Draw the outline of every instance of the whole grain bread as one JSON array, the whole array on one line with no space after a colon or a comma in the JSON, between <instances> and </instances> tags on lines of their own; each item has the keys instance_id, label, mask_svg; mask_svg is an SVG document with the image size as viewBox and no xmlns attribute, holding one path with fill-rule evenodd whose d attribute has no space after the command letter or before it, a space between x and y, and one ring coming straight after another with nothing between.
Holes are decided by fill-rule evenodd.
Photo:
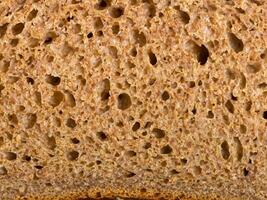
<instances>
[{"instance_id":1,"label":"whole grain bread","mask_svg":"<svg viewBox=\"0 0 267 200\"><path fill-rule=\"evenodd\" d=\"M231 199L262 200L267 199L267 2L263 0L0 0L0 199L82 199L86 198L171 199Z\"/></svg>"}]
</instances>

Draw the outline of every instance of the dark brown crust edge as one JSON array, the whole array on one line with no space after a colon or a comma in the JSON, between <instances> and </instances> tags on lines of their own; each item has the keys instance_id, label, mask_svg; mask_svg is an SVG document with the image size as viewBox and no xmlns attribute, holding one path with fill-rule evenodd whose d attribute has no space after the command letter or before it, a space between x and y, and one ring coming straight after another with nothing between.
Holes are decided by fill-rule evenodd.
<instances>
[{"instance_id":1,"label":"dark brown crust edge","mask_svg":"<svg viewBox=\"0 0 267 200\"><path fill-rule=\"evenodd\" d=\"M92 187L94 188L82 189L84 190L77 189L79 190L65 191L61 194L53 195L34 195L27 197L17 197L16 200L74 200L107 199L105 200L114 199L129 199L160 200L240 200L251 199L250 197L244 198L246 197L241 197L219 196L218 194L196 195L192 194L188 194L178 191L159 191L154 189L150 189L142 192L138 189L134 188L106 188Z\"/></svg>"}]
</instances>

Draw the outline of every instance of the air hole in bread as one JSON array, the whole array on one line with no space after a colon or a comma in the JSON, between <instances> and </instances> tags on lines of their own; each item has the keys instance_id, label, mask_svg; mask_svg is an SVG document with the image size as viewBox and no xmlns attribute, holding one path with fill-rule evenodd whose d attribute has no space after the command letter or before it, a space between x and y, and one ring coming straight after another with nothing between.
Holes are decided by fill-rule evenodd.
<instances>
[{"instance_id":1,"label":"air hole in bread","mask_svg":"<svg viewBox=\"0 0 267 200\"><path fill-rule=\"evenodd\" d=\"M28 43L29 47L34 48L38 46L39 46L39 39L31 37L28 39Z\"/></svg>"},{"instance_id":2,"label":"air hole in bread","mask_svg":"<svg viewBox=\"0 0 267 200\"><path fill-rule=\"evenodd\" d=\"M161 129L157 128L154 128L152 131L152 132L155 136L156 138L161 139L159 138L164 138L165 136L165 131Z\"/></svg>"},{"instance_id":3,"label":"air hole in bread","mask_svg":"<svg viewBox=\"0 0 267 200\"><path fill-rule=\"evenodd\" d=\"M68 118L66 122L66 126L70 128L74 129L77 125L74 119L72 118Z\"/></svg>"},{"instance_id":4,"label":"air hole in bread","mask_svg":"<svg viewBox=\"0 0 267 200\"><path fill-rule=\"evenodd\" d=\"M13 152L5 152L4 154L6 159L10 161L16 160L17 158L17 154Z\"/></svg>"},{"instance_id":5,"label":"air hole in bread","mask_svg":"<svg viewBox=\"0 0 267 200\"><path fill-rule=\"evenodd\" d=\"M121 17L124 13L124 9L120 7L112 7L109 9L109 13L112 18L117 18Z\"/></svg>"},{"instance_id":6,"label":"air hole in bread","mask_svg":"<svg viewBox=\"0 0 267 200\"><path fill-rule=\"evenodd\" d=\"M71 151L67 153L67 158L69 161L73 161L77 160L79 156L79 152L78 152L74 150Z\"/></svg>"},{"instance_id":7,"label":"air hole in bread","mask_svg":"<svg viewBox=\"0 0 267 200\"><path fill-rule=\"evenodd\" d=\"M0 38L2 38L6 33L8 27L8 23L6 23L0 26Z\"/></svg>"},{"instance_id":8,"label":"air hole in bread","mask_svg":"<svg viewBox=\"0 0 267 200\"><path fill-rule=\"evenodd\" d=\"M144 33L142 32L137 31L139 30L134 30L133 33L133 37L135 41L135 43L139 44L140 48L141 47L145 46L147 41L146 42L146 37Z\"/></svg>"},{"instance_id":9,"label":"air hole in bread","mask_svg":"<svg viewBox=\"0 0 267 200\"><path fill-rule=\"evenodd\" d=\"M2 95L2 91L6 88L1 84L0 85L0 96Z\"/></svg>"},{"instance_id":10,"label":"air hole in bread","mask_svg":"<svg viewBox=\"0 0 267 200\"><path fill-rule=\"evenodd\" d=\"M17 38L15 38L10 41L10 45L13 47L16 47L18 45L19 41L19 39Z\"/></svg>"},{"instance_id":11,"label":"air hole in bread","mask_svg":"<svg viewBox=\"0 0 267 200\"><path fill-rule=\"evenodd\" d=\"M9 115L8 116L8 120L13 124L17 125L18 123L18 119L16 115L17 114L11 114Z\"/></svg>"},{"instance_id":12,"label":"air hole in bread","mask_svg":"<svg viewBox=\"0 0 267 200\"><path fill-rule=\"evenodd\" d=\"M234 106L230 100L226 100L228 101L225 103L225 106L229 112L233 114L235 109L234 110Z\"/></svg>"},{"instance_id":13,"label":"air hole in bread","mask_svg":"<svg viewBox=\"0 0 267 200\"><path fill-rule=\"evenodd\" d=\"M177 10L178 10L180 19L185 25L189 23L190 21L190 17L188 13L184 11L180 10L178 6L173 7Z\"/></svg>"},{"instance_id":14,"label":"air hole in bread","mask_svg":"<svg viewBox=\"0 0 267 200\"><path fill-rule=\"evenodd\" d=\"M118 105L117 103L118 109L123 110L125 110L131 107L132 103L131 101L131 97L126 93L123 93L119 95L118 98Z\"/></svg>"},{"instance_id":15,"label":"air hole in bread","mask_svg":"<svg viewBox=\"0 0 267 200\"><path fill-rule=\"evenodd\" d=\"M132 130L135 131L137 131L140 127L140 123L139 122L135 122L133 126L132 125Z\"/></svg>"},{"instance_id":16,"label":"air hole in bread","mask_svg":"<svg viewBox=\"0 0 267 200\"><path fill-rule=\"evenodd\" d=\"M128 151L127 152L126 150L125 155L129 157L133 157L137 155L135 151L131 150Z\"/></svg>"},{"instance_id":17,"label":"air hole in bread","mask_svg":"<svg viewBox=\"0 0 267 200\"><path fill-rule=\"evenodd\" d=\"M249 169L248 171L245 167L243 170L243 174L244 176L248 176L249 174Z\"/></svg>"},{"instance_id":18,"label":"air hole in bread","mask_svg":"<svg viewBox=\"0 0 267 200\"><path fill-rule=\"evenodd\" d=\"M249 101L245 103L245 110L249 112L251 110L252 106L252 101Z\"/></svg>"},{"instance_id":19,"label":"air hole in bread","mask_svg":"<svg viewBox=\"0 0 267 200\"><path fill-rule=\"evenodd\" d=\"M115 36L116 35L120 32L120 26L117 22L116 24L112 25L111 30L112 28L112 32Z\"/></svg>"},{"instance_id":20,"label":"air hole in bread","mask_svg":"<svg viewBox=\"0 0 267 200\"><path fill-rule=\"evenodd\" d=\"M17 35L21 33L22 33L22 32L24 28L24 23L18 23L12 27L12 31L13 35Z\"/></svg>"},{"instance_id":21,"label":"air hole in bread","mask_svg":"<svg viewBox=\"0 0 267 200\"><path fill-rule=\"evenodd\" d=\"M141 188L140 191L142 193L146 193L147 191L147 189L145 188Z\"/></svg>"},{"instance_id":22,"label":"air hole in bread","mask_svg":"<svg viewBox=\"0 0 267 200\"><path fill-rule=\"evenodd\" d=\"M238 101L238 97L234 96L233 92L232 94L231 92L231 100L236 101Z\"/></svg>"},{"instance_id":23,"label":"air hole in bread","mask_svg":"<svg viewBox=\"0 0 267 200\"><path fill-rule=\"evenodd\" d=\"M169 93L166 91L164 91L161 96L161 97L163 101L167 101L170 97Z\"/></svg>"},{"instance_id":24,"label":"air hole in bread","mask_svg":"<svg viewBox=\"0 0 267 200\"><path fill-rule=\"evenodd\" d=\"M8 61L4 60L0 62L0 71L4 73L6 73L9 69L10 65L10 61Z\"/></svg>"},{"instance_id":25,"label":"air hole in bread","mask_svg":"<svg viewBox=\"0 0 267 200\"><path fill-rule=\"evenodd\" d=\"M227 160L230 156L229 146L227 141L223 141L221 145L221 152L223 159Z\"/></svg>"},{"instance_id":26,"label":"air hole in bread","mask_svg":"<svg viewBox=\"0 0 267 200\"><path fill-rule=\"evenodd\" d=\"M134 47L130 50L130 54L132 57L136 57L137 55L137 51L135 47Z\"/></svg>"},{"instance_id":27,"label":"air hole in bread","mask_svg":"<svg viewBox=\"0 0 267 200\"><path fill-rule=\"evenodd\" d=\"M71 92L67 90L66 92L65 90L65 98L66 102L65 100L66 106L72 107L75 107L76 105L76 101L74 96Z\"/></svg>"},{"instance_id":28,"label":"air hole in bread","mask_svg":"<svg viewBox=\"0 0 267 200\"><path fill-rule=\"evenodd\" d=\"M97 132L96 134L97 138L101 141L103 141L107 140L107 136L106 133L105 133L101 131L102 132Z\"/></svg>"},{"instance_id":29,"label":"air hole in bread","mask_svg":"<svg viewBox=\"0 0 267 200\"><path fill-rule=\"evenodd\" d=\"M62 45L61 52L61 56L63 57L67 57L68 55L73 53L74 52L74 48L71 46L66 42Z\"/></svg>"},{"instance_id":30,"label":"air hole in bread","mask_svg":"<svg viewBox=\"0 0 267 200\"><path fill-rule=\"evenodd\" d=\"M34 167L39 170L43 169L43 166L39 165L35 165Z\"/></svg>"},{"instance_id":31,"label":"air hole in bread","mask_svg":"<svg viewBox=\"0 0 267 200\"><path fill-rule=\"evenodd\" d=\"M30 129L31 127L32 129L35 124L37 120L37 115L35 114L30 113L28 114L27 114L25 122L25 128Z\"/></svg>"},{"instance_id":32,"label":"air hole in bread","mask_svg":"<svg viewBox=\"0 0 267 200\"><path fill-rule=\"evenodd\" d=\"M227 36L228 34L228 38L231 48L237 53L238 53L242 51L244 47L244 45L241 39L239 39L236 35L232 33L228 33Z\"/></svg>"},{"instance_id":33,"label":"air hole in bread","mask_svg":"<svg viewBox=\"0 0 267 200\"><path fill-rule=\"evenodd\" d=\"M34 93L34 99L37 105L41 106L42 104L42 102L41 93L37 91L35 92Z\"/></svg>"},{"instance_id":34,"label":"air hole in bread","mask_svg":"<svg viewBox=\"0 0 267 200\"><path fill-rule=\"evenodd\" d=\"M26 80L28 84L33 85L34 83L34 79L30 77L27 77Z\"/></svg>"},{"instance_id":35,"label":"air hole in bread","mask_svg":"<svg viewBox=\"0 0 267 200\"><path fill-rule=\"evenodd\" d=\"M255 73L259 72L262 68L262 67L260 63L253 63L255 64L251 64L247 65L247 71L250 73Z\"/></svg>"},{"instance_id":36,"label":"air hole in bread","mask_svg":"<svg viewBox=\"0 0 267 200\"><path fill-rule=\"evenodd\" d=\"M247 131L247 127L243 124L241 124L240 127L240 132L242 133L246 133Z\"/></svg>"},{"instance_id":37,"label":"air hole in bread","mask_svg":"<svg viewBox=\"0 0 267 200\"><path fill-rule=\"evenodd\" d=\"M207 61L209 56L209 52L207 48L203 45L202 45L198 48L197 59L200 64L201 65L207 64L206 63Z\"/></svg>"},{"instance_id":38,"label":"air hole in bread","mask_svg":"<svg viewBox=\"0 0 267 200\"><path fill-rule=\"evenodd\" d=\"M103 10L107 8L110 4L110 0L97 0L99 1L95 4L94 8L97 10Z\"/></svg>"},{"instance_id":39,"label":"air hole in bread","mask_svg":"<svg viewBox=\"0 0 267 200\"><path fill-rule=\"evenodd\" d=\"M81 141L76 138L72 138L71 141L73 144L79 144L80 142Z\"/></svg>"},{"instance_id":40,"label":"air hole in bread","mask_svg":"<svg viewBox=\"0 0 267 200\"><path fill-rule=\"evenodd\" d=\"M55 76L51 75L47 75L45 81L50 84L54 86L55 86L59 85L61 81L60 77Z\"/></svg>"},{"instance_id":41,"label":"air hole in bread","mask_svg":"<svg viewBox=\"0 0 267 200\"><path fill-rule=\"evenodd\" d=\"M177 170L173 169L170 171L171 176L172 175L180 174L179 173Z\"/></svg>"},{"instance_id":42,"label":"air hole in bread","mask_svg":"<svg viewBox=\"0 0 267 200\"><path fill-rule=\"evenodd\" d=\"M208 111L207 118L211 119L214 118L214 113L212 111Z\"/></svg>"},{"instance_id":43,"label":"air hole in bread","mask_svg":"<svg viewBox=\"0 0 267 200\"><path fill-rule=\"evenodd\" d=\"M107 78L103 80L100 87L101 87L101 89L100 96L102 101L108 100L110 96L110 83L109 78L108 80Z\"/></svg>"},{"instance_id":44,"label":"air hole in bread","mask_svg":"<svg viewBox=\"0 0 267 200\"><path fill-rule=\"evenodd\" d=\"M2 175L0 176L7 175L7 170L4 166L0 166L0 175Z\"/></svg>"},{"instance_id":45,"label":"air hole in bread","mask_svg":"<svg viewBox=\"0 0 267 200\"><path fill-rule=\"evenodd\" d=\"M31 160L31 157L27 155L23 155L22 160L24 160L28 162L32 161Z\"/></svg>"},{"instance_id":46,"label":"air hole in bread","mask_svg":"<svg viewBox=\"0 0 267 200\"><path fill-rule=\"evenodd\" d=\"M263 82L259 84L258 85L257 87L261 89L267 88L267 83L265 82Z\"/></svg>"},{"instance_id":47,"label":"air hole in bread","mask_svg":"<svg viewBox=\"0 0 267 200\"><path fill-rule=\"evenodd\" d=\"M236 73L231 69L226 69L226 77L231 80L235 80L236 78Z\"/></svg>"},{"instance_id":48,"label":"air hole in bread","mask_svg":"<svg viewBox=\"0 0 267 200\"><path fill-rule=\"evenodd\" d=\"M54 136L48 136L47 134L46 141L47 145L49 149L54 150L55 149L57 145L56 144L56 140Z\"/></svg>"},{"instance_id":49,"label":"air hole in bread","mask_svg":"<svg viewBox=\"0 0 267 200\"><path fill-rule=\"evenodd\" d=\"M234 140L236 144L236 156L238 161L242 161L241 160L243 156L243 147L241 142L238 137L234 137Z\"/></svg>"},{"instance_id":50,"label":"air hole in bread","mask_svg":"<svg viewBox=\"0 0 267 200\"><path fill-rule=\"evenodd\" d=\"M157 64L157 58L155 54L150 50L148 53L149 59L150 64L153 65L153 66Z\"/></svg>"},{"instance_id":51,"label":"air hole in bread","mask_svg":"<svg viewBox=\"0 0 267 200\"><path fill-rule=\"evenodd\" d=\"M190 81L189 84L189 88L194 88L196 86L195 81Z\"/></svg>"},{"instance_id":52,"label":"air hole in bread","mask_svg":"<svg viewBox=\"0 0 267 200\"><path fill-rule=\"evenodd\" d=\"M169 154L173 151L170 145L165 145L167 146L163 146L160 150L160 153L163 154Z\"/></svg>"},{"instance_id":53,"label":"air hole in bread","mask_svg":"<svg viewBox=\"0 0 267 200\"><path fill-rule=\"evenodd\" d=\"M103 28L104 26L104 25L100 17L98 17L94 19L94 28L97 30L99 30Z\"/></svg>"},{"instance_id":54,"label":"air hole in bread","mask_svg":"<svg viewBox=\"0 0 267 200\"><path fill-rule=\"evenodd\" d=\"M193 166L193 171L194 175L198 176L201 175L202 169L200 166L195 166L194 168Z\"/></svg>"},{"instance_id":55,"label":"air hole in bread","mask_svg":"<svg viewBox=\"0 0 267 200\"><path fill-rule=\"evenodd\" d=\"M136 65L130 61L127 61L126 64L127 67L131 69L136 67Z\"/></svg>"},{"instance_id":56,"label":"air hole in bread","mask_svg":"<svg viewBox=\"0 0 267 200\"><path fill-rule=\"evenodd\" d=\"M148 143L145 143L143 147L144 149L148 149L151 148L151 143L147 142Z\"/></svg>"},{"instance_id":57,"label":"air hole in bread","mask_svg":"<svg viewBox=\"0 0 267 200\"><path fill-rule=\"evenodd\" d=\"M93 33L91 32L90 31L87 35L88 40L89 39L93 37Z\"/></svg>"},{"instance_id":58,"label":"air hole in bread","mask_svg":"<svg viewBox=\"0 0 267 200\"><path fill-rule=\"evenodd\" d=\"M34 9L32 10L31 10L27 17L27 20L30 21L34 19L37 15L38 14L38 10Z\"/></svg>"},{"instance_id":59,"label":"air hole in bread","mask_svg":"<svg viewBox=\"0 0 267 200\"><path fill-rule=\"evenodd\" d=\"M110 54L112 58L117 59L118 57L118 51L116 47L114 46L109 46L108 50L109 48L109 54Z\"/></svg>"},{"instance_id":60,"label":"air hole in bread","mask_svg":"<svg viewBox=\"0 0 267 200\"><path fill-rule=\"evenodd\" d=\"M64 100L64 96L62 92L58 91L55 91L51 97L49 101L49 104L54 107L56 107Z\"/></svg>"},{"instance_id":61,"label":"air hole in bread","mask_svg":"<svg viewBox=\"0 0 267 200\"><path fill-rule=\"evenodd\" d=\"M267 111L264 111L262 115L264 120L265 118L267 121Z\"/></svg>"},{"instance_id":62,"label":"air hole in bread","mask_svg":"<svg viewBox=\"0 0 267 200\"><path fill-rule=\"evenodd\" d=\"M0 148L4 143L4 138L2 137L0 137Z\"/></svg>"}]
</instances>

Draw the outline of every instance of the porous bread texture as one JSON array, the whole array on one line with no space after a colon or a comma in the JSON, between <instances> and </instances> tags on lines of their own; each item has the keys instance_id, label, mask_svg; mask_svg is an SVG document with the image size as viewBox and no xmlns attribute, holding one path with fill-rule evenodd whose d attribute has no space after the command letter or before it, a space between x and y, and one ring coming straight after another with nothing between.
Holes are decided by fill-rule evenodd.
<instances>
[{"instance_id":1,"label":"porous bread texture","mask_svg":"<svg viewBox=\"0 0 267 200\"><path fill-rule=\"evenodd\" d=\"M0 199L73 199L111 197L154 199L240 199L267 200L267 15L267 3L263 0L97 0L1 0L0 8Z\"/></svg>"}]
</instances>

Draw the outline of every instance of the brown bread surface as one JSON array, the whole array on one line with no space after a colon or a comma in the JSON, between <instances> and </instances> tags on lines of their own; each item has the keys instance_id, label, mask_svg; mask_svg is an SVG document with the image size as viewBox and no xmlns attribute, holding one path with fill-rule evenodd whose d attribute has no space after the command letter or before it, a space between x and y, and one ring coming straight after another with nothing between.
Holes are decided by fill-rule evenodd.
<instances>
[{"instance_id":1,"label":"brown bread surface","mask_svg":"<svg viewBox=\"0 0 267 200\"><path fill-rule=\"evenodd\" d=\"M0 0L0 200L27 199L89 199L93 198L116 199L147 199L220 200L224 199L249 200L267 200L267 2L263 0Z\"/></svg>"}]
</instances>

